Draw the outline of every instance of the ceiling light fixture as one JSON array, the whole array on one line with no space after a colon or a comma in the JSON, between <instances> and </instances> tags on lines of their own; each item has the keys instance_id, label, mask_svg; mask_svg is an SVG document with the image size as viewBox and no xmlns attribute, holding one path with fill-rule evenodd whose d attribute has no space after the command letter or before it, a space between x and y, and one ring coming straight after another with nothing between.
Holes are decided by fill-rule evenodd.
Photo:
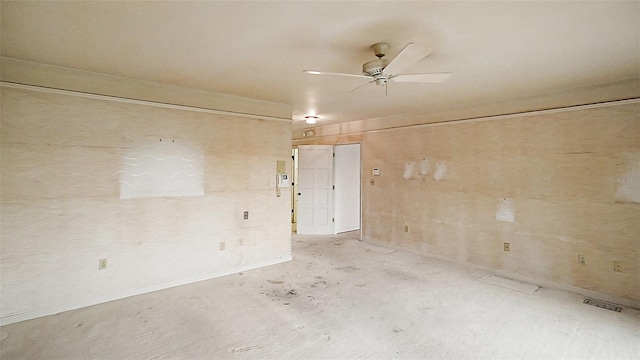
<instances>
[{"instance_id":1,"label":"ceiling light fixture","mask_svg":"<svg viewBox=\"0 0 640 360\"><path fill-rule=\"evenodd\" d=\"M306 116L305 119L306 123L309 124L316 124L318 119L318 117L316 116Z\"/></svg>"}]
</instances>

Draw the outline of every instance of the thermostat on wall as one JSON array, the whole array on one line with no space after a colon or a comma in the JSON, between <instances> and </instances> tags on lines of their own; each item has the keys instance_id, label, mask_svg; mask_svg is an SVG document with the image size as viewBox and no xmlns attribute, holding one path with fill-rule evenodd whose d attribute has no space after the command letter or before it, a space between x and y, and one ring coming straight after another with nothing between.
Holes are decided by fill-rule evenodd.
<instances>
[{"instance_id":1,"label":"thermostat on wall","mask_svg":"<svg viewBox=\"0 0 640 360\"><path fill-rule=\"evenodd\" d=\"M380 176L380 169L378 168L373 168L372 171L372 175L375 176Z\"/></svg>"}]
</instances>

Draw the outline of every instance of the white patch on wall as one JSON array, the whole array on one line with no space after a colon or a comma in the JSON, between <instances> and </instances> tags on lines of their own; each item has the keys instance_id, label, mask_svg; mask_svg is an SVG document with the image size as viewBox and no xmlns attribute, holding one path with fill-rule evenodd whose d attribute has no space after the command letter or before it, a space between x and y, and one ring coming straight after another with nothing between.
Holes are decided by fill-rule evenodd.
<instances>
[{"instance_id":1,"label":"white patch on wall","mask_svg":"<svg viewBox=\"0 0 640 360\"><path fill-rule=\"evenodd\" d=\"M513 200L504 198L498 203L498 207L496 213L496 220L500 221L509 222L515 222L515 213L513 204Z\"/></svg>"},{"instance_id":2,"label":"white patch on wall","mask_svg":"<svg viewBox=\"0 0 640 360\"><path fill-rule=\"evenodd\" d=\"M406 180L411 178L413 174L415 165L414 164L413 162L409 162L405 164L404 174L403 175L403 179L405 179Z\"/></svg>"},{"instance_id":3,"label":"white patch on wall","mask_svg":"<svg viewBox=\"0 0 640 360\"><path fill-rule=\"evenodd\" d=\"M437 180L441 180L445 178L447 168L445 163L443 162L438 162L436 165L436 167L434 175L434 179Z\"/></svg>"},{"instance_id":4,"label":"white patch on wall","mask_svg":"<svg viewBox=\"0 0 640 360\"><path fill-rule=\"evenodd\" d=\"M175 139L147 139L127 151L121 157L121 166L119 175L120 189L120 199L166 197L204 196L204 152L202 146Z\"/></svg>"},{"instance_id":5,"label":"white patch on wall","mask_svg":"<svg viewBox=\"0 0 640 360\"><path fill-rule=\"evenodd\" d=\"M640 153L629 153L625 155L626 171L621 175L616 177L608 178L607 181L616 183L616 201L628 203L640 203Z\"/></svg>"},{"instance_id":6,"label":"white patch on wall","mask_svg":"<svg viewBox=\"0 0 640 360\"><path fill-rule=\"evenodd\" d=\"M423 158L420 162L420 175L424 176L428 175L429 172L430 164L429 160L425 158Z\"/></svg>"}]
</instances>

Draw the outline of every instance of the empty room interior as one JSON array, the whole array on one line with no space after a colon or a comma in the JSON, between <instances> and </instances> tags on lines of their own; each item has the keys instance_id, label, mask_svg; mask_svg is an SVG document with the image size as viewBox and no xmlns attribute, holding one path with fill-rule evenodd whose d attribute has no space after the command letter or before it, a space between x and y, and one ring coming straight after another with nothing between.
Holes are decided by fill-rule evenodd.
<instances>
[{"instance_id":1,"label":"empty room interior","mask_svg":"<svg viewBox=\"0 0 640 360\"><path fill-rule=\"evenodd\" d=\"M203 1L0 1L0 171L0 359L471 359L640 359L640 1L454 1L363 1L359 2Z\"/></svg>"}]
</instances>

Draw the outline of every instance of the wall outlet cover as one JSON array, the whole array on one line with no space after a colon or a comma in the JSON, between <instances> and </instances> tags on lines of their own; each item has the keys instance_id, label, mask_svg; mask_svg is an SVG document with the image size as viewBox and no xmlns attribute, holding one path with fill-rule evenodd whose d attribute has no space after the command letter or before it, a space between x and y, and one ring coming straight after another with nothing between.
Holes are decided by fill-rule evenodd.
<instances>
[{"instance_id":1,"label":"wall outlet cover","mask_svg":"<svg viewBox=\"0 0 640 360\"><path fill-rule=\"evenodd\" d=\"M622 273L623 272L622 265L620 261L615 261L613 262L614 266L614 271Z\"/></svg>"},{"instance_id":2,"label":"wall outlet cover","mask_svg":"<svg viewBox=\"0 0 640 360\"><path fill-rule=\"evenodd\" d=\"M578 263L581 264L586 264L586 255L582 254L578 254Z\"/></svg>"}]
</instances>

